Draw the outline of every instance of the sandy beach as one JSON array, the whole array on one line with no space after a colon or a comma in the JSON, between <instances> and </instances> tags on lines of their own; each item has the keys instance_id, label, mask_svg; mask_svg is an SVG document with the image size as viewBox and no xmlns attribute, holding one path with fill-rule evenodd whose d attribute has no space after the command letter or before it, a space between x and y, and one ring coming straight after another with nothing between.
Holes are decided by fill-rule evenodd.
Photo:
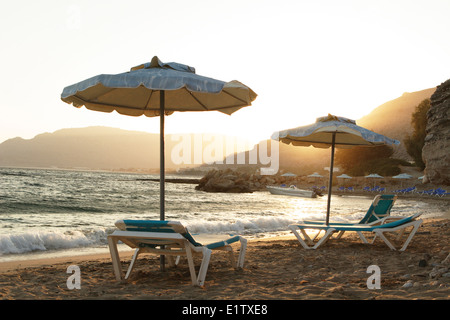
<instances>
[{"instance_id":1,"label":"sandy beach","mask_svg":"<svg viewBox=\"0 0 450 320\"><path fill-rule=\"evenodd\" d=\"M379 239L372 245L362 244L355 234L348 233L340 240L331 240L318 250L304 250L293 236L249 241L244 269L238 270L231 268L226 256L221 253L213 254L208 271L204 288L191 286L188 267L184 260L179 266L160 272L158 257L142 254L130 279L119 282L115 280L110 257L106 254L53 259L0 263L0 298L5 300L76 300L95 299L108 300L112 299L131 300L137 299L164 300L311 300L387 300L413 300L445 300L450 298L450 219L427 219L424 223L405 252L392 251ZM367 280L371 274L366 272L370 265L378 265L381 271L381 289L368 289ZM69 290L67 280L71 274L66 272L70 264L79 266L81 274L81 288ZM127 265L131 252L121 253L124 269Z\"/></svg>"}]
</instances>

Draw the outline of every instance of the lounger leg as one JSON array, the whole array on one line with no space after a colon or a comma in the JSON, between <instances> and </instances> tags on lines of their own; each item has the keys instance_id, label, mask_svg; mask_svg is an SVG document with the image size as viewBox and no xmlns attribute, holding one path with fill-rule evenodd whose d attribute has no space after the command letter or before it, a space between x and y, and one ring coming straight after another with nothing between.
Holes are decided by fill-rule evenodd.
<instances>
[{"instance_id":1,"label":"lounger leg","mask_svg":"<svg viewBox=\"0 0 450 320\"><path fill-rule=\"evenodd\" d=\"M108 244L112 260L113 270L117 281L121 281L122 279L122 272L120 260L117 247L118 239L114 237L108 237Z\"/></svg>"},{"instance_id":2,"label":"lounger leg","mask_svg":"<svg viewBox=\"0 0 450 320\"><path fill-rule=\"evenodd\" d=\"M175 261L173 256L169 255L167 257L168 262L169 266L169 267L174 268L176 265Z\"/></svg>"},{"instance_id":3,"label":"lounger leg","mask_svg":"<svg viewBox=\"0 0 450 320\"><path fill-rule=\"evenodd\" d=\"M410 242L415 234L422 223L423 220L417 220L414 224L413 230L410 233L410 234L405 242L403 246L400 250L401 251L405 251Z\"/></svg>"},{"instance_id":4,"label":"lounger leg","mask_svg":"<svg viewBox=\"0 0 450 320\"><path fill-rule=\"evenodd\" d=\"M367 244L369 243L365 237L362 233L363 232L357 231L357 233L362 241L363 241L363 243Z\"/></svg>"},{"instance_id":5,"label":"lounger leg","mask_svg":"<svg viewBox=\"0 0 450 320\"><path fill-rule=\"evenodd\" d=\"M375 241L377 237L377 234L375 233L374 237L371 242L372 245Z\"/></svg>"},{"instance_id":6,"label":"lounger leg","mask_svg":"<svg viewBox=\"0 0 450 320\"><path fill-rule=\"evenodd\" d=\"M332 229L328 229L325 234L316 244L312 249L316 249L323 244L328 241L329 238L336 232L335 229L331 228Z\"/></svg>"},{"instance_id":7,"label":"lounger leg","mask_svg":"<svg viewBox=\"0 0 450 320\"><path fill-rule=\"evenodd\" d=\"M319 230L312 239L311 243L312 241L313 243L320 234L322 230Z\"/></svg>"},{"instance_id":8,"label":"lounger leg","mask_svg":"<svg viewBox=\"0 0 450 320\"><path fill-rule=\"evenodd\" d=\"M377 229L379 230L375 230L375 232L386 244L390 249L395 250L396 250L394 246L392 244L385 236L383 232L383 230Z\"/></svg>"},{"instance_id":9,"label":"lounger leg","mask_svg":"<svg viewBox=\"0 0 450 320\"><path fill-rule=\"evenodd\" d=\"M407 228L403 229L398 233L398 234L396 238L396 240L400 240L404 233L405 233L406 229Z\"/></svg>"},{"instance_id":10,"label":"lounger leg","mask_svg":"<svg viewBox=\"0 0 450 320\"><path fill-rule=\"evenodd\" d=\"M246 251L247 247L247 239L240 237L241 246L240 248L240 252L238 257L237 268L243 268L244 264Z\"/></svg>"},{"instance_id":11,"label":"lounger leg","mask_svg":"<svg viewBox=\"0 0 450 320\"><path fill-rule=\"evenodd\" d=\"M193 257L189 242L187 241L185 241L185 245L186 255L190 272L191 277L192 285L197 285L197 279L195 271L194 260L193 262Z\"/></svg>"},{"instance_id":12,"label":"lounger leg","mask_svg":"<svg viewBox=\"0 0 450 320\"><path fill-rule=\"evenodd\" d=\"M345 232L346 231L340 231L338 235L337 234L336 239L341 239L341 238Z\"/></svg>"},{"instance_id":13,"label":"lounger leg","mask_svg":"<svg viewBox=\"0 0 450 320\"><path fill-rule=\"evenodd\" d=\"M296 227L295 226L291 226L289 227L293 233L296 237L300 244L306 249L311 249L308 245L303 239L300 235Z\"/></svg>"},{"instance_id":14,"label":"lounger leg","mask_svg":"<svg viewBox=\"0 0 450 320\"><path fill-rule=\"evenodd\" d=\"M140 248L136 249L131 260L130 265L125 276L125 280L129 278L129 276L134 268L135 263L140 252Z\"/></svg>"},{"instance_id":15,"label":"lounger leg","mask_svg":"<svg viewBox=\"0 0 450 320\"><path fill-rule=\"evenodd\" d=\"M301 245L306 249L316 249L327 241L333 234L333 233L337 231L333 228L326 230L325 234L314 246L314 244L309 237L306 232L302 229L300 229L300 233L301 232L305 239L303 239L295 226L289 226L290 229L294 234L298 240Z\"/></svg>"},{"instance_id":16,"label":"lounger leg","mask_svg":"<svg viewBox=\"0 0 450 320\"><path fill-rule=\"evenodd\" d=\"M313 245L314 243L313 239L312 241L311 239L308 234L307 234L305 230L301 229L300 230L303 236L305 241L310 245ZM320 231L319 232L320 234Z\"/></svg>"},{"instance_id":17,"label":"lounger leg","mask_svg":"<svg viewBox=\"0 0 450 320\"><path fill-rule=\"evenodd\" d=\"M205 248L203 248L203 255L202 260L199 271L197 281L198 286L203 286L206 276L207 270L208 268L212 250Z\"/></svg>"}]
</instances>

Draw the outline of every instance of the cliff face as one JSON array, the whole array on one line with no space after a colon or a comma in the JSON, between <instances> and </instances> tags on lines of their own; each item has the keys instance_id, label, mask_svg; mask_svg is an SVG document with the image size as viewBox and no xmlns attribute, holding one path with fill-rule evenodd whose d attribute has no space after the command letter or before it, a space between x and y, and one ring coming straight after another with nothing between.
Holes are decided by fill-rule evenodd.
<instances>
[{"instance_id":1,"label":"cliff face","mask_svg":"<svg viewBox=\"0 0 450 320\"><path fill-rule=\"evenodd\" d=\"M427 114L428 122L426 130L427 135L425 139L425 144L422 150L422 156L426 165L424 182L429 182L438 185L450 185L450 79L438 86L435 92L431 97L431 107Z\"/></svg>"},{"instance_id":2,"label":"cliff face","mask_svg":"<svg viewBox=\"0 0 450 320\"><path fill-rule=\"evenodd\" d=\"M413 130L411 123L411 114L415 111L415 107L421 103L425 99L430 98L433 93L435 92L436 88L432 88L414 92L406 92L401 96L393 100L387 102L374 109L371 113L366 116L356 120L357 124L371 130L384 135L390 138L395 139L401 142L399 146L394 146L394 153L393 157L406 160L412 160L410 155L407 152L403 141L405 137L412 134Z\"/></svg>"}]
</instances>

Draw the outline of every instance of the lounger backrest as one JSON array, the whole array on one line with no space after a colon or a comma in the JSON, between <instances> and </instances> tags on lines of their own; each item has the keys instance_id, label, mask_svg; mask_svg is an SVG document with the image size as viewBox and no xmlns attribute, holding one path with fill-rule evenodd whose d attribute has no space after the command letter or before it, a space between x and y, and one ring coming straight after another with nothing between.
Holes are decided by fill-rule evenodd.
<instances>
[{"instance_id":1,"label":"lounger backrest","mask_svg":"<svg viewBox=\"0 0 450 320\"><path fill-rule=\"evenodd\" d=\"M394 204L397 196L393 195L377 195L371 205L368 211L365 216L359 223L365 224L370 223L390 215L390 211Z\"/></svg>"},{"instance_id":2,"label":"lounger backrest","mask_svg":"<svg viewBox=\"0 0 450 320\"><path fill-rule=\"evenodd\" d=\"M182 235L195 246L200 246L202 245L194 240L194 239L187 229L180 222L176 221L145 220L118 220L115 224L120 230L127 231L155 232L166 233L178 233Z\"/></svg>"}]
</instances>

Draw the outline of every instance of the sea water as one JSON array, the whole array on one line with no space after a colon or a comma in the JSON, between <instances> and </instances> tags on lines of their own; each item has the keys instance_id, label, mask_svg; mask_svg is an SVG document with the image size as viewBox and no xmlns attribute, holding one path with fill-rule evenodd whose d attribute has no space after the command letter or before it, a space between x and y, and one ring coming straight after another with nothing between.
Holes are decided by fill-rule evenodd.
<instances>
[{"instance_id":1,"label":"sea water","mask_svg":"<svg viewBox=\"0 0 450 320\"><path fill-rule=\"evenodd\" d=\"M150 219L159 220L159 183L149 180L160 176L158 175L105 172L10 168L0 168L0 262L5 261L104 252L108 252L106 236L115 230L114 222L120 219ZM165 183L166 220L180 221L193 233L225 234L242 235L248 238L266 237L287 234L287 225L308 219L319 220L325 217L327 197L313 199L278 195L273 195L265 191L250 193L209 193L195 190L195 184L173 183ZM375 194L364 196L331 196L331 220L345 222L362 219ZM428 203L412 199L401 199L396 202L393 212L397 215L409 215L421 211L424 217L433 217L445 214L446 206L434 207Z\"/></svg>"}]
</instances>

